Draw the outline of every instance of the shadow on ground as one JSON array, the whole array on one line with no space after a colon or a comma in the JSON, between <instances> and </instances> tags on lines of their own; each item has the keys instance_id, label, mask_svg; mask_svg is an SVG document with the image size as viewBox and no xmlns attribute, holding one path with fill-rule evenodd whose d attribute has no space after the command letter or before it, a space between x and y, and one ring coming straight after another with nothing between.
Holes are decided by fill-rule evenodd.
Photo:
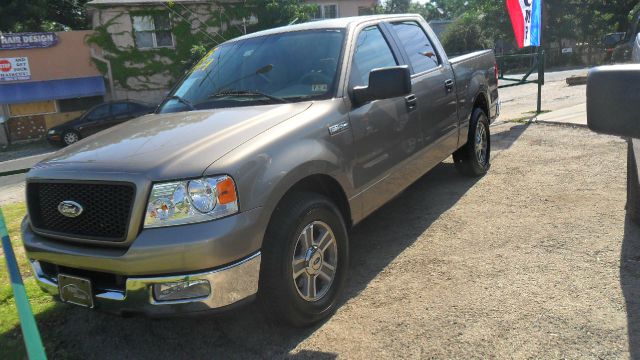
<instances>
[{"instance_id":1,"label":"shadow on ground","mask_svg":"<svg viewBox=\"0 0 640 360\"><path fill-rule=\"evenodd\" d=\"M223 315L194 318L180 318L155 320L143 318L122 318L69 306L58 305L48 312L38 315L38 321L50 358L209 358L220 356L227 358L279 358L283 357L325 359L334 359L337 354L309 350L302 350L293 355L288 354L323 325L305 329L290 329L269 324L254 304ZM397 198L379 210L353 229L351 233L350 256L350 272L342 303L358 296L379 273L400 254L413 244L420 235L444 213L456 204L475 184L477 180L459 176L451 162L440 164L410 187ZM527 125L519 125L495 135L494 146L505 149L523 133ZM0 341L20 341L19 328L0 335Z\"/></svg>"},{"instance_id":2,"label":"shadow on ground","mask_svg":"<svg viewBox=\"0 0 640 360\"><path fill-rule=\"evenodd\" d=\"M623 294L625 298L627 316L628 322L627 326L628 331L630 359L640 359L640 226L632 222L628 215L625 224L625 233L622 247L620 263L620 281Z\"/></svg>"}]
</instances>

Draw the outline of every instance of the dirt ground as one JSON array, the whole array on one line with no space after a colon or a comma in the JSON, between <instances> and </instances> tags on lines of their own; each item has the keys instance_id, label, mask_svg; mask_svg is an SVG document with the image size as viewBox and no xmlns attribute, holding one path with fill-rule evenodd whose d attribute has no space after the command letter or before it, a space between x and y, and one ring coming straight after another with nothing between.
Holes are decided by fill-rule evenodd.
<instances>
[{"instance_id":1,"label":"dirt ground","mask_svg":"<svg viewBox=\"0 0 640 360\"><path fill-rule=\"evenodd\" d=\"M449 160L440 165L398 197L354 229L351 235L351 262L349 279L342 306L331 319L311 329L288 329L269 326L253 305L222 316L191 319L126 319L60 305L40 325L44 337L63 338L47 351L69 358L186 358L466 358L640 358L640 228L625 220L626 143L619 138L597 135L585 129L539 124L510 124L493 126L493 163L490 173L479 181L458 176Z\"/></svg>"}]
</instances>

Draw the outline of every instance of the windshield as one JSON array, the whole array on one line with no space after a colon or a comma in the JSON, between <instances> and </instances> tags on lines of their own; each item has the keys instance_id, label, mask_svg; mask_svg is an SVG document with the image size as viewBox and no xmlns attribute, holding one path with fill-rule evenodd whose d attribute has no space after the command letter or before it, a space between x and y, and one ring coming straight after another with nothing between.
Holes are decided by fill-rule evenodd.
<instances>
[{"instance_id":1,"label":"windshield","mask_svg":"<svg viewBox=\"0 0 640 360\"><path fill-rule=\"evenodd\" d=\"M160 113L227 107L268 104L328 98L334 93L340 54L342 48L344 35L342 30L326 29L283 33L230 42L213 49L192 69L175 89L163 102L159 109Z\"/></svg>"}]
</instances>

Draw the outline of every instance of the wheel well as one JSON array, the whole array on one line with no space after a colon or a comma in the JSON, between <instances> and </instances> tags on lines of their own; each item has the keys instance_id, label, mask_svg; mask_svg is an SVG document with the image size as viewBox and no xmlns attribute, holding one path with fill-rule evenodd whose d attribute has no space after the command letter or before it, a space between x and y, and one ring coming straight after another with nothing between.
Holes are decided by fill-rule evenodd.
<instances>
[{"instance_id":1,"label":"wheel well","mask_svg":"<svg viewBox=\"0 0 640 360\"><path fill-rule=\"evenodd\" d=\"M481 94L478 94L475 100L473 107L473 109L479 108L483 110L484 111L486 116L488 117L490 116L489 107L485 96L483 93L479 93Z\"/></svg>"},{"instance_id":2,"label":"wheel well","mask_svg":"<svg viewBox=\"0 0 640 360\"><path fill-rule=\"evenodd\" d=\"M345 194L340 184L333 178L327 175L319 174L315 174L302 179L292 186L285 194L283 198L292 193L302 191L318 193L325 196L334 201L335 204L339 209L343 216L343 217L348 229L352 226L352 221L349 203Z\"/></svg>"}]
</instances>

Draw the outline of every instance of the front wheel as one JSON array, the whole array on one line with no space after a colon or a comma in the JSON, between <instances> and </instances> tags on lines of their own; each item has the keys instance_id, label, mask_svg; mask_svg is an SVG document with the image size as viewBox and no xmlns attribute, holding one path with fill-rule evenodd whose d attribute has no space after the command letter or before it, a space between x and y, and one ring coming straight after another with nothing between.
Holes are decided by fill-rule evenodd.
<instances>
[{"instance_id":1,"label":"front wheel","mask_svg":"<svg viewBox=\"0 0 640 360\"><path fill-rule=\"evenodd\" d=\"M340 212L333 202L324 196L312 193L297 193L287 197L277 207L267 230L263 244L259 291L259 298L266 315L277 322L283 322L295 326L308 326L325 318L334 312L346 279L348 263L348 238L345 223Z\"/></svg>"},{"instance_id":2,"label":"front wheel","mask_svg":"<svg viewBox=\"0 0 640 360\"><path fill-rule=\"evenodd\" d=\"M477 108L473 111L471 119L467 142L463 147L458 150L453 154L453 158L456 168L464 175L474 177L484 176L488 171L490 167L490 135L489 122L487 116L482 109Z\"/></svg>"},{"instance_id":3,"label":"front wheel","mask_svg":"<svg viewBox=\"0 0 640 360\"><path fill-rule=\"evenodd\" d=\"M80 140L79 134L75 131L71 130L67 130L63 135L62 138L65 145L70 145Z\"/></svg>"}]
</instances>

